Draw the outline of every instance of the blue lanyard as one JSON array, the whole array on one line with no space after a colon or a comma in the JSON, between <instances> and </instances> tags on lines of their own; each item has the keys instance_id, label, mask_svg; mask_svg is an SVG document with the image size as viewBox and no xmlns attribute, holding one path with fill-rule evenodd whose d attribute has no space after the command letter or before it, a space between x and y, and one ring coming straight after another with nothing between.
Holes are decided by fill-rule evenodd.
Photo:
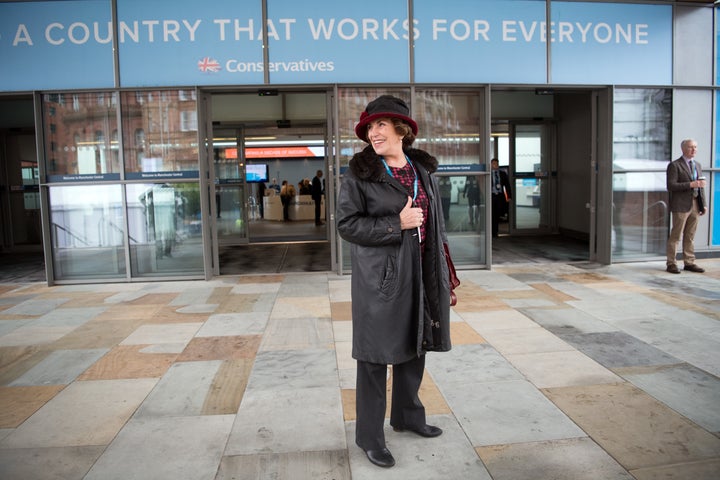
<instances>
[{"instance_id":1,"label":"blue lanyard","mask_svg":"<svg viewBox=\"0 0 720 480\"><path fill-rule=\"evenodd\" d=\"M414 192L413 199L412 197L413 203L416 199L418 194L418 177L417 172L414 167L414 166L406 154L405 159L409 163L413 171L415 177L413 186ZM394 176L390 168L383 157L380 157L383 163L388 174L392 177Z\"/></svg>"}]
</instances>

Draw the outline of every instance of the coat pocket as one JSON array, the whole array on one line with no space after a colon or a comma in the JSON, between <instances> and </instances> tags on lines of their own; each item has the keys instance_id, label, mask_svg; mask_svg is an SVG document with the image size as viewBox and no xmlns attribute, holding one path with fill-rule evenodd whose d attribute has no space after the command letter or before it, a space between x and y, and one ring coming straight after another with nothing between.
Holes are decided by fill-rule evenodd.
<instances>
[{"instance_id":1,"label":"coat pocket","mask_svg":"<svg viewBox=\"0 0 720 480\"><path fill-rule=\"evenodd\" d=\"M380 280L379 289L380 293L386 297L390 297L393 296L397 288L398 282L398 275L396 257L389 255L386 258L382 274Z\"/></svg>"}]
</instances>

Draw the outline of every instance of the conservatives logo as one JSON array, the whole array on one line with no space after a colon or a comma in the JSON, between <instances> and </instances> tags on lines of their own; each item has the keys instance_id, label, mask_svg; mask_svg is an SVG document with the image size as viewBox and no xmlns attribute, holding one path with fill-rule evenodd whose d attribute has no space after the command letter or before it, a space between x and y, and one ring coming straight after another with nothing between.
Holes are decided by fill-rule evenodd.
<instances>
[{"instance_id":1,"label":"conservatives logo","mask_svg":"<svg viewBox=\"0 0 720 480\"><path fill-rule=\"evenodd\" d=\"M221 69L221 67L217 60L209 57L204 57L202 60L198 61L198 68L202 73L209 72L219 72Z\"/></svg>"}]
</instances>

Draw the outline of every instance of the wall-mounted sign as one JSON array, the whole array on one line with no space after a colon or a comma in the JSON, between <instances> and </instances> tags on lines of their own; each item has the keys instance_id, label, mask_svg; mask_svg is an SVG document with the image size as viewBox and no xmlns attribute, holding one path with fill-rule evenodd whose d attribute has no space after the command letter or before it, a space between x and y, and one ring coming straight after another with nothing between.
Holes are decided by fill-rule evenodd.
<instances>
[{"instance_id":1,"label":"wall-mounted sign","mask_svg":"<svg viewBox=\"0 0 720 480\"><path fill-rule=\"evenodd\" d=\"M0 78L0 91L129 87L165 87L219 85L264 85L266 74L271 84L392 83L441 83L590 84L650 85L672 84L672 6L660 4L553 1L548 22L545 0L495 0L413 1L412 29L406 0L367 0L361 3L330 0L267 0L267 23L263 26L262 1L117 0L117 25L112 29L110 0L0 3L0 58L4 66ZM113 30L117 32L116 37L119 85L114 84ZM415 71L411 75L411 54Z\"/></svg>"}]
</instances>

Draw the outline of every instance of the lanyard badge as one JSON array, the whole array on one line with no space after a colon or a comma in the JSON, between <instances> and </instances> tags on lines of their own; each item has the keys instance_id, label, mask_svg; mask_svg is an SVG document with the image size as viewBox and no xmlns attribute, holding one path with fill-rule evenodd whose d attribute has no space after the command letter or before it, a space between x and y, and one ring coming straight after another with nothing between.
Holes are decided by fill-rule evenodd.
<instances>
[{"instance_id":1,"label":"lanyard badge","mask_svg":"<svg viewBox=\"0 0 720 480\"><path fill-rule=\"evenodd\" d=\"M415 201L418 195L418 175L416 170L413 164L407 156L405 156L407 162L409 163L412 169L414 174L413 191L413 195L412 199L413 203L413 206L415 206ZM392 171L383 157L380 157L386 170L389 175L394 178ZM420 243L422 242L422 236L420 226L417 226L417 236Z\"/></svg>"}]
</instances>

